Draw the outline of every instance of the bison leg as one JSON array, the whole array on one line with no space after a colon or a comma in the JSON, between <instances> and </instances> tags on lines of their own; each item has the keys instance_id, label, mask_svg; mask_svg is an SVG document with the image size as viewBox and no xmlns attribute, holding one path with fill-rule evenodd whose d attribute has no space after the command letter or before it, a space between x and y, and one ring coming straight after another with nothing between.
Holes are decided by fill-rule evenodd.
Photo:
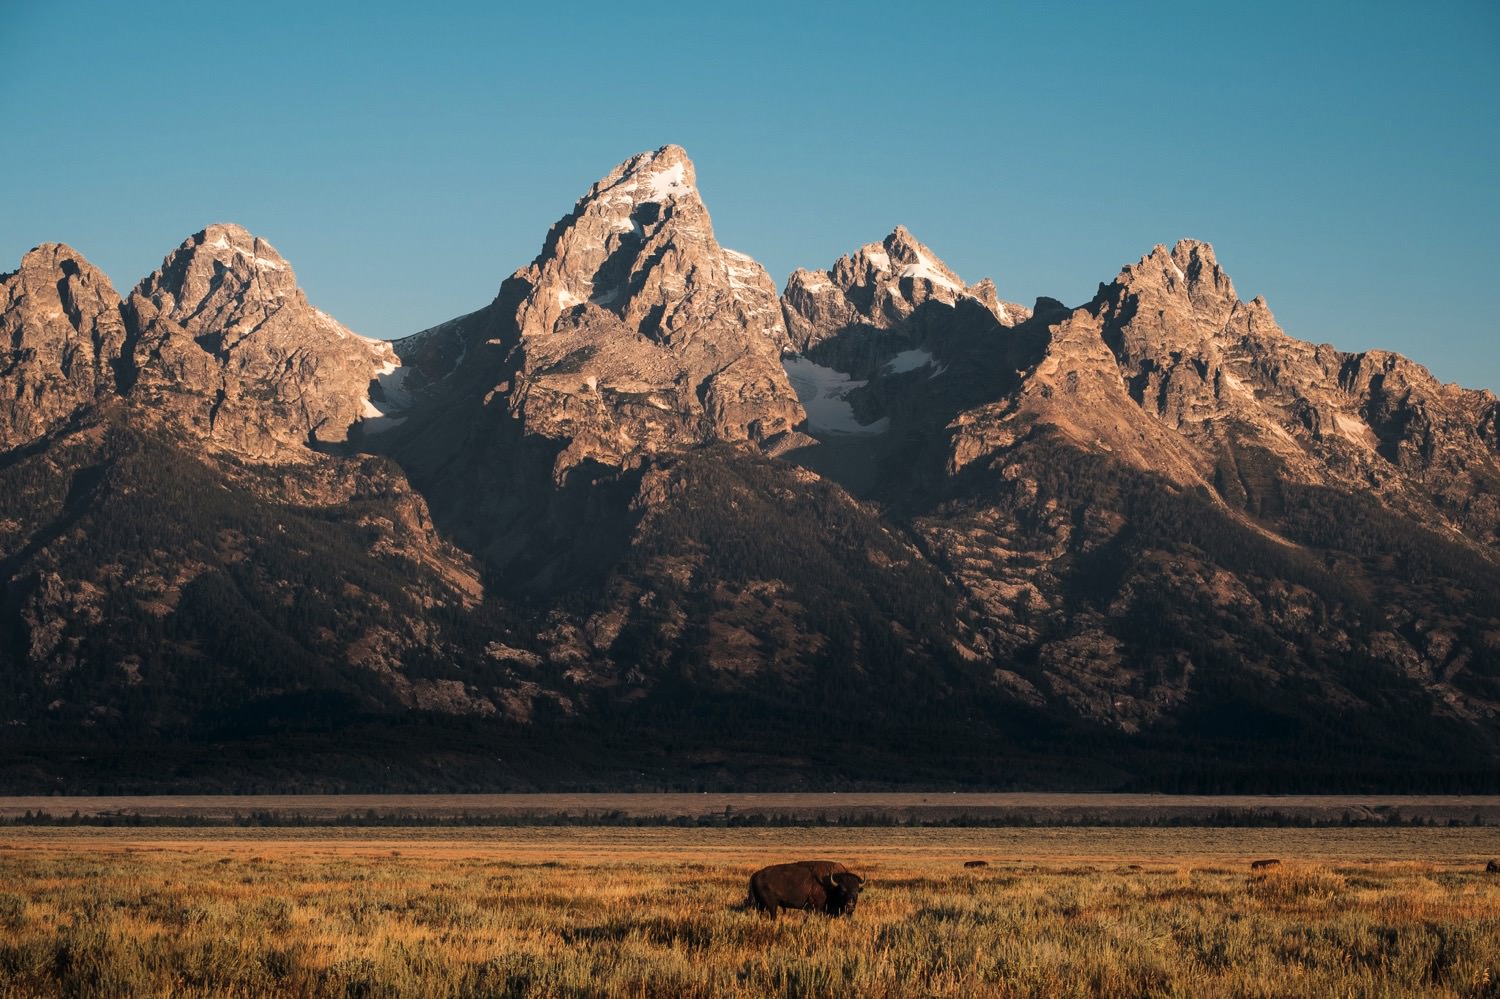
<instances>
[{"instance_id":1,"label":"bison leg","mask_svg":"<svg viewBox=\"0 0 1500 999\"><path fill-rule=\"evenodd\" d=\"M777 913L777 905L775 900L764 897L757 889L756 881L752 879L749 885L749 906L754 909L769 913L770 918L775 921Z\"/></svg>"}]
</instances>

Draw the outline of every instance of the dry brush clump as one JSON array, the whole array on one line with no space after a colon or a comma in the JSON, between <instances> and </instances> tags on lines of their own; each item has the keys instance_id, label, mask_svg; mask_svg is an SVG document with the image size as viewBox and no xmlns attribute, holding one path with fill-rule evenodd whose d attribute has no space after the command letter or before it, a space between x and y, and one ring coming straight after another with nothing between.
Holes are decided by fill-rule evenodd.
<instances>
[{"instance_id":1,"label":"dry brush clump","mask_svg":"<svg viewBox=\"0 0 1500 999\"><path fill-rule=\"evenodd\" d=\"M542 862L477 843L473 850L361 849L358 844L280 843L185 843L131 852L80 845L0 849L0 996L74 996L541 997L1095 996L1500 996L1500 881L1482 873L1424 865L1296 863L1253 877L1245 864L1102 865L996 862L983 871L964 870L958 861L878 849L880 832L868 832L873 859L857 868L872 880L853 919L792 914L775 923L741 907L753 861L746 855L693 860L653 849L569 852L565 834L554 842L561 860ZM685 844L710 841L703 834L683 833Z\"/></svg>"}]
</instances>

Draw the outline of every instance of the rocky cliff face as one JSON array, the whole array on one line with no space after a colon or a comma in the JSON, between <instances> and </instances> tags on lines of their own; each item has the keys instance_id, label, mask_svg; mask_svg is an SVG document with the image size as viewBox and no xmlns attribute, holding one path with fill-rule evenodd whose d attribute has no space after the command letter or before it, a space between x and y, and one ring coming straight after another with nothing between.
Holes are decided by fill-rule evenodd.
<instances>
[{"instance_id":1,"label":"rocky cliff face","mask_svg":"<svg viewBox=\"0 0 1500 999\"><path fill-rule=\"evenodd\" d=\"M1263 298L1241 301L1208 244L1190 240L1155 250L1127 267L1084 308L1044 324L1045 348L1038 362L1022 370L1018 390L962 412L955 422L950 468L956 472L1041 424L1056 428L1081 449L1107 455L1185 486L1209 488L1238 510L1273 482L1372 492L1418 519L1436 517L1487 545L1496 539L1495 483L1500 472L1494 442L1487 434L1496 402L1492 393L1441 385L1420 365L1380 350L1357 355L1294 339L1282 331Z\"/></svg>"},{"instance_id":2,"label":"rocky cliff face","mask_svg":"<svg viewBox=\"0 0 1500 999\"><path fill-rule=\"evenodd\" d=\"M798 269L789 277L783 296L783 307L793 347L804 353L845 331L863 327L884 330L899 326L925 303L936 302L951 306L963 298L975 301L991 312L1002 326L1013 326L1029 318L1032 311L1014 303L999 301L991 278L968 286L931 251L901 225L881 242L868 244L839 259L828 271Z\"/></svg>"},{"instance_id":3,"label":"rocky cliff face","mask_svg":"<svg viewBox=\"0 0 1500 999\"><path fill-rule=\"evenodd\" d=\"M106 277L69 246L49 243L26 254L17 271L0 276L0 338L4 351L0 358L0 453L22 445L66 423L70 417L100 400L116 394L119 365L126 338L119 297Z\"/></svg>"},{"instance_id":4,"label":"rocky cliff face","mask_svg":"<svg viewBox=\"0 0 1500 999\"><path fill-rule=\"evenodd\" d=\"M1500 538L1500 501L1494 493L1500 478L1494 443L1484 437L1485 420L1497 401L1492 393L1442 385L1419 365L1389 352L1348 353L1290 338L1280 329L1263 298L1241 302L1208 244L1188 240L1168 250L1161 245L1102 289L1090 308L1115 356L1130 395L1146 413L1197 448L1199 475L1217 484L1232 502L1256 489L1227 470L1239 452L1254 451L1253 463L1270 463L1276 480L1372 492L1421 520L1434 517L1487 545Z\"/></svg>"},{"instance_id":5,"label":"rocky cliff face","mask_svg":"<svg viewBox=\"0 0 1500 999\"><path fill-rule=\"evenodd\" d=\"M189 238L134 290L125 304L125 315L136 332L130 362L134 370L133 402L162 418L164 424L199 435L215 446L255 460L299 460L307 454L307 446L343 442L358 420L381 415L369 400L370 383L400 367L391 345L359 337L308 303L289 264L265 241L234 225L213 225Z\"/></svg>"},{"instance_id":6,"label":"rocky cliff face","mask_svg":"<svg viewBox=\"0 0 1500 999\"><path fill-rule=\"evenodd\" d=\"M773 284L763 268L748 257L720 247L697 189L693 165L680 147L668 146L628 159L591 188L570 214L553 226L536 261L512 277L519 300L508 318L514 325L513 382L498 386L491 403L507 405L529 433L566 444L555 463L557 477L585 460L616 467L706 441L742 441L762 446L793 429L805 417L778 360L788 341Z\"/></svg>"}]
</instances>

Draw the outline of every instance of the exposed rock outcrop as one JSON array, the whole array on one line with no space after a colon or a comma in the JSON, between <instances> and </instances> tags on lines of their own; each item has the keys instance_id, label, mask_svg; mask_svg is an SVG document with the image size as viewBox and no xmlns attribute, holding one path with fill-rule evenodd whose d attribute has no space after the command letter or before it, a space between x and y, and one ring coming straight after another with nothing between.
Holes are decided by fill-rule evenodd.
<instances>
[{"instance_id":1,"label":"exposed rock outcrop","mask_svg":"<svg viewBox=\"0 0 1500 999\"><path fill-rule=\"evenodd\" d=\"M132 292L124 308L136 335L131 363L137 372L131 398L170 425L187 430L226 450L256 460L302 460L310 446L344 441L356 421L381 415L369 400L370 383L400 366L389 343L359 337L308 303L289 264L267 242L234 225L213 225L189 238Z\"/></svg>"},{"instance_id":2,"label":"exposed rock outcrop","mask_svg":"<svg viewBox=\"0 0 1500 999\"><path fill-rule=\"evenodd\" d=\"M1140 470L1156 473L1184 486L1205 484L1192 454L1173 432L1141 417L1101 335L1101 322L1084 308L1047 327L1047 342L1039 361L1023 373L1018 390L960 413L951 424L950 474L956 474L975 461L1000 453L1033 432L1038 425L1053 427L1082 450L1109 455Z\"/></svg>"},{"instance_id":3,"label":"exposed rock outcrop","mask_svg":"<svg viewBox=\"0 0 1500 999\"><path fill-rule=\"evenodd\" d=\"M786 323L794 348L805 353L821 342L855 327L889 329L900 325L926 302L937 302L952 305L964 297L981 303L1004 326L1014 326L1032 315L1024 306L998 300L993 280L987 278L969 287L929 249L900 225L880 243L871 243L840 259L827 271L796 269L788 279L783 296Z\"/></svg>"},{"instance_id":4,"label":"exposed rock outcrop","mask_svg":"<svg viewBox=\"0 0 1500 999\"><path fill-rule=\"evenodd\" d=\"M120 360L126 337L120 310L121 300L106 276L70 247L62 244L45 244L25 255L17 271L0 276L0 405L0 452L16 447L57 428L82 409L116 393Z\"/></svg>"},{"instance_id":5,"label":"exposed rock outcrop","mask_svg":"<svg viewBox=\"0 0 1500 999\"><path fill-rule=\"evenodd\" d=\"M1351 353L1294 339L1282 331L1263 298L1241 301L1207 243L1184 239L1169 251L1160 245L1102 289L1089 310L1097 317L1133 400L1155 421L1173 430L1198 451L1198 474L1218 483L1232 501L1246 490L1246 483L1223 481L1236 452L1255 451L1250 464L1272 463L1276 480L1343 489L1374 490L1398 508L1422 518L1436 512L1447 524L1488 545L1500 539L1500 467L1493 442L1485 438L1486 421L1496 402L1493 393L1440 384L1423 366L1386 351Z\"/></svg>"},{"instance_id":6,"label":"exposed rock outcrop","mask_svg":"<svg viewBox=\"0 0 1500 999\"><path fill-rule=\"evenodd\" d=\"M566 443L555 464L558 478L586 459L617 468L659 453L711 440L765 443L793 429L805 417L778 359L788 340L773 282L759 264L716 243L707 210L697 192L693 165L680 147L669 146L631 158L599 181L549 233L539 257L511 279L520 297L513 316L516 354L505 367L515 371L513 384L499 386L490 404L504 403L531 434Z\"/></svg>"}]
</instances>

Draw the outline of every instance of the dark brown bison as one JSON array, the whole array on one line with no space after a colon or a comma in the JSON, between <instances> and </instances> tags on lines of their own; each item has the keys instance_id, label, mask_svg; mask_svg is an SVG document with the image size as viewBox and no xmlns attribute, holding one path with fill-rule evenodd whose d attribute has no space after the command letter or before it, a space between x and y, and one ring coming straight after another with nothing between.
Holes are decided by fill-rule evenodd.
<instances>
[{"instance_id":1,"label":"dark brown bison","mask_svg":"<svg viewBox=\"0 0 1500 999\"><path fill-rule=\"evenodd\" d=\"M964 862L963 866L966 868L984 868L988 866L988 862L984 860L970 860Z\"/></svg>"},{"instance_id":2,"label":"dark brown bison","mask_svg":"<svg viewBox=\"0 0 1500 999\"><path fill-rule=\"evenodd\" d=\"M1261 859L1252 861L1250 867L1252 871L1259 870L1264 870L1281 866L1281 860L1272 858L1271 859Z\"/></svg>"},{"instance_id":3,"label":"dark brown bison","mask_svg":"<svg viewBox=\"0 0 1500 999\"><path fill-rule=\"evenodd\" d=\"M1493 859L1487 862L1486 869L1486 873L1500 873L1500 860L1495 860Z\"/></svg>"},{"instance_id":4,"label":"dark brown bison","mask_svg":"<svg viewBox=\"0 0 1500 999\"><path fill-rule=\"evenodd\" d=\"M832 861L802 861L765 867L752 875L749 882L748 907L767 912L775 920L779 909L796 909L820 912L833 916L850 915L854 912L864 879L846 868L843 864Z\"/></svg>"}]
</instances>

